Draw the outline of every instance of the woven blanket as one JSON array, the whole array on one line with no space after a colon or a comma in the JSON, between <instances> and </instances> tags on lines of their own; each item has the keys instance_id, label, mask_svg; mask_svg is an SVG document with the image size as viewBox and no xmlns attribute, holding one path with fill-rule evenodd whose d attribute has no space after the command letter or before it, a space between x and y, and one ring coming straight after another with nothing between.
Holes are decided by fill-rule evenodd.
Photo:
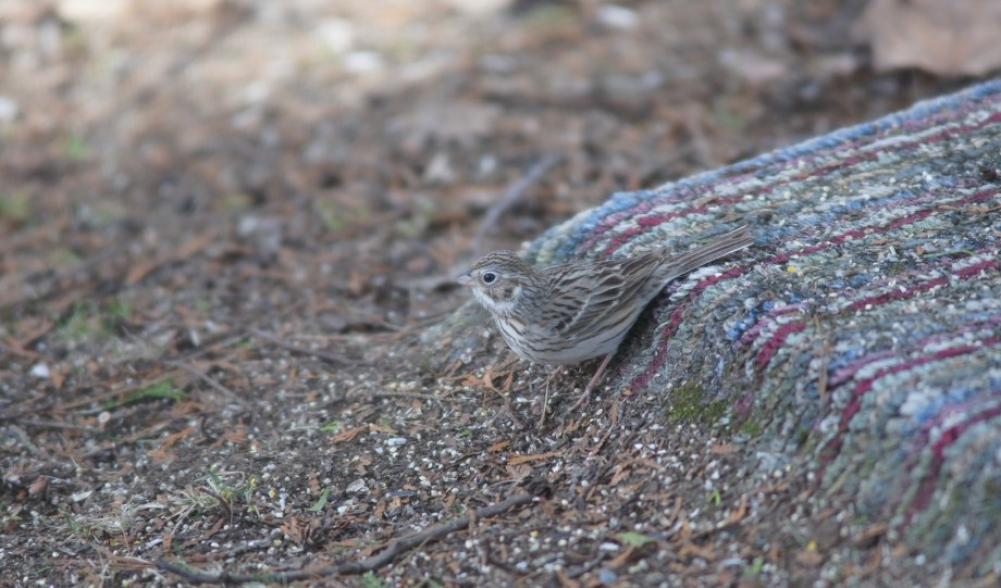
<instances>
[{"instance_id":1,"label":"woven blanket","mask_svg":"<svg viewBox=\"0 0 1001 588\"><path fill-rule=\"evenodd\" d=\"M620 351L617 385L666 394L695 385L705 406L725 406L735 428L764 450L795 455L810 472L821 494L853 501L857 516L887 523L896 536L944 564L964 562L987 573L1001 558L1001 177L1001 79L709 173L643 191L614 194L606 203L551 229L529 246L528 256L540 265L578 258L624 257L657 244L684 249L749 222L757 235L755 247L669 285Z\"/></svg>"}]
</instances>

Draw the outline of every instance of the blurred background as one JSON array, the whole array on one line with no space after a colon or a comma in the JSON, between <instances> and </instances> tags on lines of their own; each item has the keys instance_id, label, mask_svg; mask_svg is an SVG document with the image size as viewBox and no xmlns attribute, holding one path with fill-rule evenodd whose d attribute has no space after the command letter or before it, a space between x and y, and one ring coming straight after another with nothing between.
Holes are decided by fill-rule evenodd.
<instances>
[{"instance_id":1,"label":"blurred background","mask_svg":"<svg viewBox=\"0 0 1001 588\"><path fill-rule=\"evenodd\" d=\"M986 1L739 0L601 2L597 0L257 0L180 0L168 3L133 0L0 0L0 304L6 332L42 327L18 324L42 303L64 319L81 301L126 296L123 305L158 321L197 323L211 309L216 321L263 303L225 299L218 291L256 279L277 280L290 291L274 302L311 317L327 332L380 329L455 303L446 295L421 295L477 249L514 247L564 218L601 202L612 192L653 186L873 117L987 77L1000 64L998 3ZM528 176L527 185L503 194Z\"/></svg>"}]
</instances>

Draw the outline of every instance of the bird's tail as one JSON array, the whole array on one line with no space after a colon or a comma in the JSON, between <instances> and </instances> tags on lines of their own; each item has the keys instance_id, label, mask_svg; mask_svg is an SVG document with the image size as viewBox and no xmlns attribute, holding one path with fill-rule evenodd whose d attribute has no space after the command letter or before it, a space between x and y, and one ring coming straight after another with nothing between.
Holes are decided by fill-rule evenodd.
<instances>
[{"instance_id":1,"label":"bird's tail","mask_svg":"<svg viewBox=\"0 0 1001 588\"><path fill-rule=\"evenodd\" d=\"M667 282L751 245L754 241L748 225L743 225L737 229L721 236L710 243L669 259L662 265L659 272L662 284Z\"/></svg>"}]
</instances>

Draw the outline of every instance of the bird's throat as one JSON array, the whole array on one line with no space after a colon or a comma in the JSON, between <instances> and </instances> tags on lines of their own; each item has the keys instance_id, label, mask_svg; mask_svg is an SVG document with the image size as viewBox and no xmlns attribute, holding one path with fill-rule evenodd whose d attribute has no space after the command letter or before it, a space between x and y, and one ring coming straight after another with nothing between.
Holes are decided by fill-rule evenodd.
<instances>
[{"instance_id":1,"label":"bird's throat","mask_svg":"<svg viewBox=\"0 0 1001 588\"><path fill-rule=\"evenodd\" d=\"M494 314L505 316L512 314L522 290L521 286L498 287L489 291L484 291L478 289L474 290L474 295L481 304L489 311Z\"/></svg>"}]
</instances>

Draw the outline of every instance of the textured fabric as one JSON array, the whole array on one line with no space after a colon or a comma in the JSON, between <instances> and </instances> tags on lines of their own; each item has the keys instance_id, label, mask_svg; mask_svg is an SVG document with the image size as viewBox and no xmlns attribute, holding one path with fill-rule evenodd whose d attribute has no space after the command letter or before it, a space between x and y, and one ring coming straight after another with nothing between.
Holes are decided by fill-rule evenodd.
<instances>
[{"instance_id":1,"label":"textured fabric","mask_svg":"<svg viewBox=\"0 0 1001 588\"><path fill-rule=\"evenodd\" d=\"M1001 194L1001 81L995 81L862 125L651 190L616 194L606 203L548 231L528 248L529 257L542 265L579 257L623 256L659 244L684 249L750 221L758 239L753 248L668 286L617 358L622 384L644 392L697 388L705 405L726 405L736 429L764 450L798 455L813 475L822 496L853 501L857 516L887 523L910 544L944 563L964 562L986 572L1001 559Z\"/></svg>"}]
</instances>

